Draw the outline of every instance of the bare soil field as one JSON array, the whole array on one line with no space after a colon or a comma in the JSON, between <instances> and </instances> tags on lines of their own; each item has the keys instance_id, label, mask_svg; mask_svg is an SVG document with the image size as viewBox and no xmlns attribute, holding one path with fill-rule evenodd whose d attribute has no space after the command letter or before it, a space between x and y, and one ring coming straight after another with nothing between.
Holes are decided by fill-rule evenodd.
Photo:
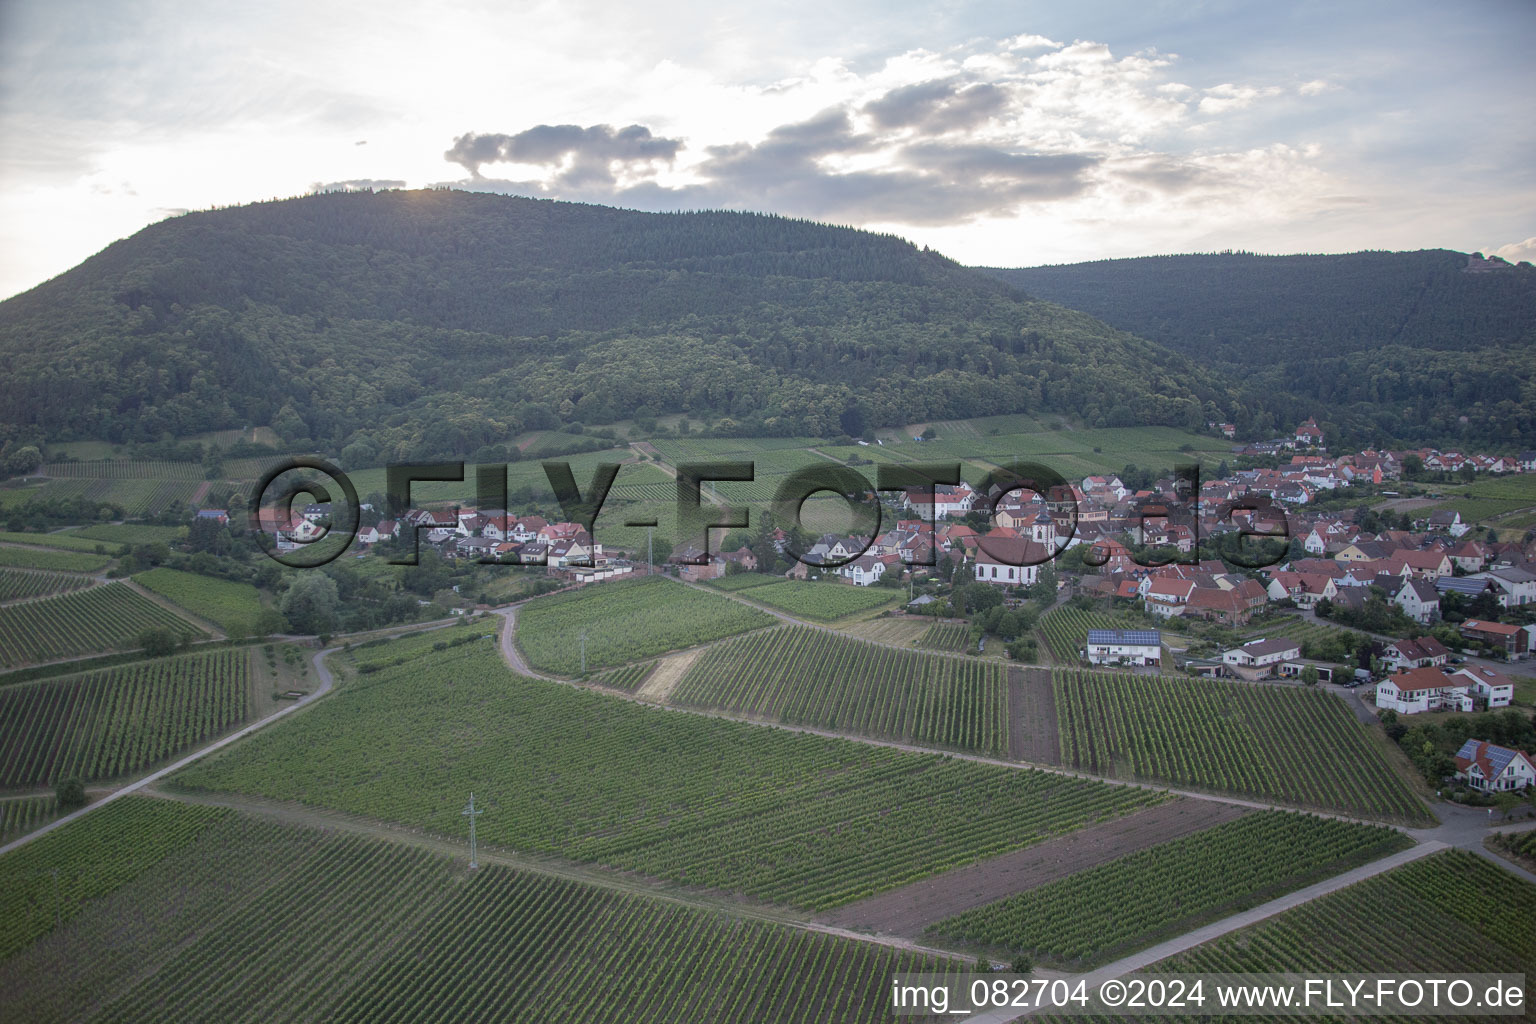
<instances>
[{"instance_id":1,"label":"bare soil field","mask_svg":"<svg viewBox=\"0 0 1536 1024\"><path fill-rule=\"evenodd\" d=\"M1136 851L1229 821L1249 812L1244 807L1207 800L1180 798L1023 849L933 877L838 909L816 918L816 922L855 930L918 938L928 924L1013 894L1033 888Z\"/></svg>"},{"instance_id":2,"label":"bare soil field","mask_svg":"<svg viewBox=\"0 0 1536 1024\"><path fill-rule=\"evenodd\" d=\"M1009 668L1010 757L1016 760L1052 765L1060 764L1059 725L1050 670L1036 668Z\"/></svg>"}]
</instances>

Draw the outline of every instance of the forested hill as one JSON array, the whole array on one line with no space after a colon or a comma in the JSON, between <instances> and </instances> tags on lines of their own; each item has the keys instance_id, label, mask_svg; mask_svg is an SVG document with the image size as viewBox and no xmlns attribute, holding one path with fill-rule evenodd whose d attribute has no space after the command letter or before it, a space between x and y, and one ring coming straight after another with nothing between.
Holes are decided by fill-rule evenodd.
<instances>
[{"instance_id":1,"label":"forested hill","mask_svg":"<svg viewBox=\"0 0 1536 1024\"><path fill-rule=\"evenodd\" d=\"M325 194L186 215L155 224L29 292L0 304L0 429L70 439L145 440L269 422L287 442L337 451L352 441L374 447L379 458L440 457L503 442L519 431L682 411L720 432L831 436L880 426L1003 412L1055 411L1109 424L1198 424L1214 410L1233 416L1240 404L1234 391L1189 359L1060 306L1025 298L992 278L893 237L769 216L735 213L654 214L478 193L438 190Z\"/></svg>"},{"instance_id":2,"label":"forested hill","mask_svg":"<svg viewBox=\"0 0 1536 1024\"><path fill-rule=\"evenodd\" d=\"M1089 312L1116 327L1165 344L1223 373L1246 376L1253 386L1317 398L1317 418L1406 439L1443 440L1461 435L1471 440L1531 444L1536 427L1536 269L1441 249L1412 252L1363 252L1339 255L1262 256L1242 253L1166 256L1020 269L992 269L989 273L1038 297Z\"/></svg>"}]
</instances>

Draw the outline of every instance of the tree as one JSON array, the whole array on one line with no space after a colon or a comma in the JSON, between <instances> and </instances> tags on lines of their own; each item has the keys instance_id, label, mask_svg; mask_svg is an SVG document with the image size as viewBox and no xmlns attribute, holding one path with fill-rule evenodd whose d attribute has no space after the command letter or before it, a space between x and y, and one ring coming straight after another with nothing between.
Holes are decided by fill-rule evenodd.
<instances>
[{"instance_id":1,"label":"tree","mask_svg":"<svg viewBox=\"0 0 1536 1024\"><path fill-rule=\"evenodd\" d=\"M178 639L175 633L164 627L152 627L141 632L139 639L139 645L147 656L154 657L160 657L173 653L177 646Z\"/></svg>"},{"instance_id":2,"label":"tree","mask_svg":"<svg viewBox=\"0 0 1536 1024\"><path fill-rule=\"evenodd\" d=\"M1020 953L1014 957L1011 963L1011 968L1014 973L1025 974L1030 974L1033 970L1033 960L1026 954Z\"/></svg>"},{"instance_id":3,"label":"tree","mask_svg":"<svg viewBox=\"0 0 1536 1024\"><path fill-rule=\"evenodd\" d=\"M336 628L340 602L336 582L324 573L309 571L300 575L291 582L280 603L281 612L296 632L308 634L329 633Z\"/></svg>"},{"instance_id":4,"label":"tree","mask_svg":"<svg viewBox=\"0 0 1536 1024\"><path fill-rule=\"evenodd\" d=\"M72 776L67 778L59 780L56 785L56 799L60 809L72 809L84 806L88 802L83 781L78 777Z\"/></svg>"},{"instance_id":5,"label":"tree","mask_svg":"<svg viewBox=\"0 0 1536 1024\"><path fill-rule=\"evenodd\" d=\"M1303 667L1300 677L1303 684L1310 686L1317 684L1319 678L1317 669L1314 665L1308 664Z\"/></svg>"}]
</instances>

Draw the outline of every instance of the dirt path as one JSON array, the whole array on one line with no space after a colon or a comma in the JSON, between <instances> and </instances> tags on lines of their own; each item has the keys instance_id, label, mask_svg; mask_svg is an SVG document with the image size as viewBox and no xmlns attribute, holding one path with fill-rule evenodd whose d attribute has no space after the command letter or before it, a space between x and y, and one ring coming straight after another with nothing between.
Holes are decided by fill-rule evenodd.
<instances>
[{"instance_id":1,"label":"dirt path","mask_svg":"<svg viewBox=\"0 0 1536 1024\"><path fill-rule=\"evenodd\" d=\"M637 691L635 695L638 699L660 703L665 703L675 687L702 652L702 648L697 648L661 659L651 674Z\"/></svg>"},{"instance_id":2,"label":"dirt path","mask_svg":"<svg viewBox=\"0 0 1536 1024\"><path fill-rule=\"evenodd\" d=\"M1058 838L967 866L837 909L817 919L824 923L886 934L921 937L925 925L1024 890L1030 889L1141 849L1229 821L1248 813L1246 808L1200 800L1175 799L1117 819L1083 828Z\"/></svg>"},{"instance_id":3,"label":"dirt path","mask_svg":"<svg viewBox=\"0 0 1536 1024\"><path fill-rule=\"evenodd\" d=\"M1008 672L1010 721L1010 755L1013 759L1038 764L1059 765L1061 761L1059 738L1059 723L1050 671L1042 668L1010 668Z\"/></svg>"}]
</instances>

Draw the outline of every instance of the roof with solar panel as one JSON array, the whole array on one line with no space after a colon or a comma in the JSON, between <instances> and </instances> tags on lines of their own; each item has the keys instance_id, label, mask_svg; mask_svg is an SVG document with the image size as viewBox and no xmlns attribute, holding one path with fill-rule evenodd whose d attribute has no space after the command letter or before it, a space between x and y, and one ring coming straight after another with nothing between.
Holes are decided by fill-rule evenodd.
<instances>
[{"instance_id":1,"label":"roof with solar panel","mask_svg":"<svg viewBox=\"0 0 1536 1024\"><path fill-rule=\"evenodd\" d=\"M1110 645L1114 644L1148 646L1161 646L1161 636L1159 631L1151 630L1088 630L1088 641L1089 645Z\"/></svg>"}]
</instances>

